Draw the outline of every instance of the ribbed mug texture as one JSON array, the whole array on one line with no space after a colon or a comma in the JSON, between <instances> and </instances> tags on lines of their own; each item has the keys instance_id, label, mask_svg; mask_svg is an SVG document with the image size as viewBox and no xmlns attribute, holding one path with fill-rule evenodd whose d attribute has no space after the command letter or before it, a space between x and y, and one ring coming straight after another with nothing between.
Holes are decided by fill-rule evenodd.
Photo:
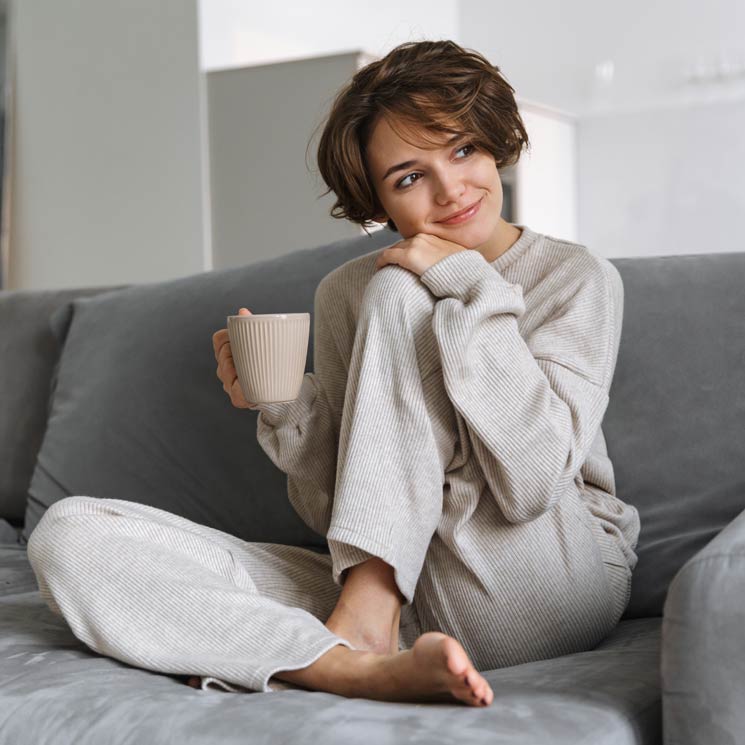
<instances>
[{"instance_id":1,"label":"ribbed mug texture","mask_svg":"<svg viewBox=\"0 0 745 745\"><path fill-rule=\"evenodd\" d=\"M289 313L285 314L254 314L247 316L227 316L227 327L234 363L242 391L247 401L251 403L267 403L291 401L298 397L303 382L309 339L310 313Z\"/></svg>"}]
</instances>

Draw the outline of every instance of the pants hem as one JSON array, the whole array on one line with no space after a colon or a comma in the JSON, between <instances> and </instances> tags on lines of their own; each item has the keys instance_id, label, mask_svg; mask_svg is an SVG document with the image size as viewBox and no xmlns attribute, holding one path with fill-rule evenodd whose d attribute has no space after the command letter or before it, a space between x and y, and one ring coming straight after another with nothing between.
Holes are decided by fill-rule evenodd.
<instances>
[{"instance_id":1,"label":"pants hem","mask_svg":"<svg viewBox=\"0 0 745 745\"><path fill-rule=\"evenodd\" d=\"M260 679L259 688L254 687L250 683L245 685L235 682L230 683L216 676L201 676L201 682L200 686L202 690L207 690L210 684L214 684L229 692L238 693L252 693L257 692L270 693L286 688L295 686L284 681L279 681L276 689L269 685L269 681L275 673L290 670L302 669L317 661L320 657L332 648L340 644L352 650L357 649L348 641L338 636L334 639L324 639L317 645L313 646L307 657L297 662L286 663L261 670L254 675Z\"/></svg>"},{"instance_id":2,"label":"pants hem","mask_svg":"<svg viewBox=\"0 0 745 745\"><path fill-rule=\"evenodd\" d=\"M384 561L393 567L395 580L399 590L406 600L406 604L412 604L418 578L410 576L401 570L389 547L363 534L342 526L334 525L328 530L327 541L335 541L345 543L362 550ZM334 560L332 572L334 580L337 584L341 584L340 579L341 572L348 567L339 565Z\"/></svg>"}]
</instances>

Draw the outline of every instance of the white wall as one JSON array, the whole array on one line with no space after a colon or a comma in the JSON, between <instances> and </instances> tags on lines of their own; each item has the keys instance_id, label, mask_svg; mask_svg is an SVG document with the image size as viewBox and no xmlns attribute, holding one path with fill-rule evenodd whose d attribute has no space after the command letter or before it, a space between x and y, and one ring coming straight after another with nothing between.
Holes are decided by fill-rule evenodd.
<instances>
[{"instance_id":1,"label":"white wall","mask_svg":"<svg viewBox=\"0 0 745 745\"><path fill-rule=\"evenodd\" d=\"M394 46L408 40L451 38L458 41L459 3L455 0L378 0L372 4L358 0L325 0L318 2L303 0L285 0L281 3L272 3L265 0L199 0L202 69L209 70L255 65L301 58L339 53L362 49L376 56L382 56Z\"/></svg>"},{"instance_id":2,"label":"white wall","mask_svg":"<svg viewBox=\"0 0 745 745\"><path fill-rule=\"evenodd\" d=\"M745 240L738 228L740 216L745 215L745 102L725 102L712 104L616 114L611 117L586 117L580 125L579 171L580 175L580 234L588 246L597 248L600 253L614 257L745 251Z\"/></svg>"},{"instance_id":3,"label":"white wall","mask_svg":"<svg viewBox=\"0 0 745 745\"><path fill-rule=\"evenodd\" d=\"M622 3L594 2L590 0L532 0L526 3L496 3L491 0L459 0L459 23L461 42L486 53L503 71L522 96L584 116L588 114L714 98L742 96L745 92L745 4L740 0L712 0L705 4L697 0L628 0ZM721 61L732 67L730 78L707 84L687 81L700 68L704 76L717 70ZM612 62L611 82L607 82L598 66Z\"/></svg>"},{"instance_id":4,"label":"white wall","mask_svg":"<svg viewBox=\"0 0 745 745\"><path fill-rule=\"evenodd\" d=\"M502 70L519 95L576 114L578 125L579 240L606 257L698 253L743 250L742 242L731 240L731 226L743 211L745 123L745 4L740 0L716 0L705 5L693 0L652 2L638 0L615 5L584 0L533 0L526 4L493 3L488 0L460 0L461 44L478 49Z\"/></svg>"},{"instance_id":5,"label":"white wall","mask_svg":"<svg viewBox=\"0 0 745 745\"><path fill-rule=\"evenodd\" d=\"M108 0L15 0L12 5L17 56L14 183L9 288L61 288L153 281L195 273L208 268L206 230L203 218L203 174L199 58L196 2L180 0L130 0L123 2Z\"/></svg>"}]
</instances>

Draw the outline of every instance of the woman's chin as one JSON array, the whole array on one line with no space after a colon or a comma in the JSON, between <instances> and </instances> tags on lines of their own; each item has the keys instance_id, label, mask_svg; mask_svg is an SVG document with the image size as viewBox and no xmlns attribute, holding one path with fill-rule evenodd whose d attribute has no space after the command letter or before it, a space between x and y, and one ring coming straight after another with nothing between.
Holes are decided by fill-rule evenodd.
<instances>
[{"instance_id":1,"label":"woman's chin","mask_svg":"<svg viewBox=\"0 0 745 745\"><path fill-rule=\"evenodd\" d=\"M445 226L439 224L438 236L469 248L474 248L489 240L489 232L484 230L483 226L464 224L460 225Z\"/></svg>"}]
</instances>

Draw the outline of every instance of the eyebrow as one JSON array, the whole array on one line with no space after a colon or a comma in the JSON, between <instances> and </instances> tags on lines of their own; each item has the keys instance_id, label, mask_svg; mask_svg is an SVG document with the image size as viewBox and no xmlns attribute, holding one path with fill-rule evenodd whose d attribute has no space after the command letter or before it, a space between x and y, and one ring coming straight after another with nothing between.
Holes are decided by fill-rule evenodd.
<instances>
[{"instance_id":1,"label":"eyebrow","mask_svg":"<svg viewBox=\"0 0 745 745\"><path fill-rule=\"evenodd\" d=\"M398 171L404 170L419 164L419 160L409 160L390 167L386 172L382 178L384 182L389 176ZM460 133L453 136L447 141L443 147L447 146L456 141L466 137L466 133Z\"/></svg>"}]
</instances>

